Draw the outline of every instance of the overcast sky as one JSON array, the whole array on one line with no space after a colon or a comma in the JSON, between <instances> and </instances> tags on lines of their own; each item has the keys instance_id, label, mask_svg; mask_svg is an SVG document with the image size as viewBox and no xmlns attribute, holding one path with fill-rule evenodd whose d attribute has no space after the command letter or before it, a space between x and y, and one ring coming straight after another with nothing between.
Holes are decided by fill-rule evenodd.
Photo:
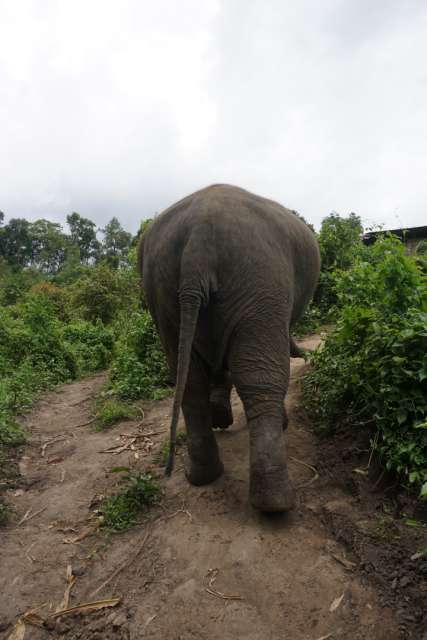
<instances>
[{"instance_id":1,"label":"overcast sky","mask_svg":"<svg viewBox=\"0 0 427 640\"><path fill-rule=\"evenodd\" d=\"M63 223L67 214L75 210L102 226L115 214L129 230L135 231L142 219L153 215L183 196L210 183L229 182L274 199L298 211L317 226L332 209L344 215L355 210L366 224L383 223L387 228L427 224L427 6L426 0L133 0L0 0L0 208L8 217L46 218Z\"/></svg>"}]
</instances>

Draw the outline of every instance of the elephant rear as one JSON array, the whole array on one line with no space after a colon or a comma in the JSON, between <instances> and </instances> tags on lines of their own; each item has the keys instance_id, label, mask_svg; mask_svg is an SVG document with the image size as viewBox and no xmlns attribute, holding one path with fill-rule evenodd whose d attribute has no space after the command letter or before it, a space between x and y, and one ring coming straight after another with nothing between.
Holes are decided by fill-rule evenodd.
<instances>
[{"instance_id":1,"label":"elephant rear","mask_svg":"<svg viewBox=\"0 0 427 640\"><path fill-rule=\"evenodd\" d=\"M191 466L187 476L195 485L210 482L223 471L212 429L213 423L210 395L211 386L224 368L228 369L244 405L251 435L251 499L254 506L267 511L286 510L293 504L293 494L287 473L282 443L282 427L285 421L283 402L289 378L290 328L301 314L312 296L318 279L320 264L319 251L314 234L295 214L276 203L231 186L214 185L185 198L162 213L149 227L140 243L139 262L148 306L157 325L170 367L176 375L176 389L171 426L171 442L167 473L172 469L179 412L182 405L188 433L188 449Z\"/></svg>"}]
</instances>

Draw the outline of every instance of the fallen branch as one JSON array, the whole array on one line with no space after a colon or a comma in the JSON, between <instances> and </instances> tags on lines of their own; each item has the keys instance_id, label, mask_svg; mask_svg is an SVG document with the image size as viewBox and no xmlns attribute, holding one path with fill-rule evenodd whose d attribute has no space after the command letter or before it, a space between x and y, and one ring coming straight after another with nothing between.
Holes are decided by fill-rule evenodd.
<instances>
[{"instance_id":1,"label":"fallen branch","mask_svg":"<svg viewBox=\"0 0 427 640\"><path fill-rule=\"evenodd\" d=\"M131 440L122 445L114 446L116 447L111 447L105 450L100 450L99 453L105 453L112 454L116 455L126 450L131 448L131 446L135 443L136 439L136 437L132 437Z\"/></svg>"},{"instance_id":2,"label":"fallen branch","mask_svg":"<svg viewBox=\"0 0 427 640\"><path fill-rule=\"evenodd\" d=\"M179 514L179 513L183 513L187 515L191 523L193 519L191 513L186 509L184 509L182 508L173 513L169 515L165 516L165 519L169 519Z\"/></svg>"},{"instance_id":3,"label":"fallen branch","mask_svg":"<svg viewBox=\"0 0 427 640\"><path fill-rule=\"evenodd\" d=\"M116 578L119 573L127 567L130 563L135 561L142 551L148 538L150 534L150 530L148 530L139 547L135 554L130 553L128 558L116 569L110 577L106 580L89 595L94 596L98 593L113 580Z\"/></svg>"},{"instance_id":4,"label":"fallen branch","mask_svg":"<svg viewBox=\"0 0 427 640\"><path fill-rule=\"evenodd\" d=\"M183 513L187 515L191 523L193 520L193 518L191 514L185 507L184 502L182 506L182 507L171 514L167 514L163 516L160 517L159 520L165 520L170 519L174 517L180 513Z\"/></svg>"},{"instance_id":5,"label":"fallen branch","mask_svg":"<svg viewBox=\"0 0 427 640\"><path fill-rule=\"evenodd\" d=\"M41 513L46 510L47 506L43 507L43 508L31 515L31 509L28 510L20 521L19 521L17 526L19 526L25 522L29 521Z\"/></svg>"},{"instance_id":6,"label":"fallen branch","mask_svg":"<svg viewBox=\"0 0 427 640\"><path fill-rule=\"evenodd\" d=\"M88 397L78 400L77 402L71 403L68 404L69 407L74 407L84 403L90 400L91 400L91 396L86 396Z\"/></svg>"},{"instance_id":7,"label":"fallen branch","mask_svg":"<svg viewBox=\"0 0 427 640\"><path fill-rule=\"evenodd\" d=\"M64 594L63 598L61 602L56 609L56 613L61 610L65 610L69 607L69 603L70 593L73 586L76 580L76 576L72 574L72 569L71 565L67 565L66 574L67 585Z\"/></svg>"},{"instance_id":8,"label":"fallen branch","mask_svg":"<svg viewBox=\"0 0 427 640\"><path fill-rule=\"evenodd\" d=\"M96 421L97 417L96 416L90 419L90 420L83 423L71 426L70 429L75 429L89 425Z\"/></svg>"},{"instance_id":9,"label":"fallen branch","mask_svg":"<svg viewBox=\"0 0 427 640\"><path fill-rule=\"evenodd\" d=\"M132 437L137 439L142 438L146 438L150 436L163 434L167 432L169 430L165 429L161 431L152 431L144 433L137 433L129 434L121 433L120 436L123 437L130 438Z\"/></svg>"},{"instance_id":10,"label":"fallen branch","mask_svg":"<svg viewBox=\"0 0 427 640\"><path fill-rule=\"evenodd\" d=\"M313 472L313 476L309 481L298 486L298 488L306 487L319 478L319 475L317 469L312 465L298 459L290 455L290 459L305 467L309 469Z\"/></svg>"},{"instance_id":11,"label":"fallen branch","mask_svg":"<svg viewBox=\"0 0 427 640\"><path fill-rule=\"evenodd\" d=\"M25 633L26 629L25 624L22 619L18 619L13 628L11 633L8 637L7 640L24 640Z\"/></svg>"},{"instance_id":12,"label":"fallen branch","mask_svg":"<svg viewBox=\"0 0 427 640\"><path fill-rule=\"evenodd\" d=\"M115 598L107 599L91 602L84 603L71 607L65 607L58 610L53 613L43 617L39 614L35 612L42 607L31 610L22 615L17 622L8 640L23 640L25 633L25 622L32 625L45 629L50 629L49 625L56 619L66 615L71 615L77 613L85 613L99 610L105 608L114 607L121 603L122 599L120 596Z\"/></svg>"},{"instance_id":13,"label":"fallen branch","mask_svg":"<svg viewBox=\"0 0 427 640\"><path fill-rule=\"evenodd\" d=\"M52 444L54 444L61 441L65 440L69 437L66 435L60 435L44 443L41 448L41 457L45 457L46 448Z\"/></svg>"},{"instance_id":14,"label":"fallen branch","mask_svg":"<svg viewBox=\"0 0 427 640\"><path fill-rule=\"evenodd\" d=\"M30 555L30 552L32 548L36 543L36 541L34 541L28 548L25 552L26 557L32 562L34 562L36 561L34 557Z\"/></svg>"},{"instance_id":15,"label":"fallen branch","mask_svg":"<svg viewBox=\"0 0 427 640\"><path fill-rule=\"evenodd\" d=\"M357 566L356 563L349 561L348 559L339 557L339 556L332 553L331 556L333 558L339 563L349 570L353 570Z\"/></svg>"},{"instance_id":16,"label":"fallen branch","mask_svg":"<svg viewBox=\"0 0 427 640\"><path fill-rule=\"evenodd\" d=\"M66 544L75 544L77 543L96 532L99 527L99 523L95 523L97 524L91 525L82 530L77 536L70 538L66 538L62 541Z\"/></svg>"},{"instance_id":17,"label":"fallen branch","mask_svg":"<svg viewBox=\"0 0 427 640\"><path fill-rule=\"evenodd\" d=\"M218 574L219 570L217 569L209 569L207 576L211 575L208 586L205 589L206 592L218 598L228 600L243 600L243 597L237 594L229 594L223 593L217 590L213 586Z\"/></svg>"},{"instance_id":18,"label":"fallen branch","mask_svg":"<svg viewBox=\"0 0 427 640\"><path fill-rule=\"evenodd\" d=\"M116 597L118 598L114 598L85 603L69 608L62 609L49 616L48 619L55 619L62 616L71 614L84 612L97 610L109 607L113 607L118 605L122 601L121 597Z\"/></svg>"}]
</instances>

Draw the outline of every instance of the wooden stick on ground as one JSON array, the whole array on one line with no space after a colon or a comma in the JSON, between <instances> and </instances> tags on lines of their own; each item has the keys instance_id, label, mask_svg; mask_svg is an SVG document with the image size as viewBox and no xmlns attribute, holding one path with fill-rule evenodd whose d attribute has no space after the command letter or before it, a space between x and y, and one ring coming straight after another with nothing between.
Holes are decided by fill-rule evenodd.
<instances>
[{"instance_id":1,"label":"wooden stick on ground","mask_svg":"<svg viewBox=\"0 0 427 640\"><path fill-rule=\"evenodd\" d=\"M90 594L92 598L113 580L117 577L117 575L138 557L142 551L147 540L150 534L150 530L148 530L140 546L135 554L130 554L130 557L124 562L114 571L112 575Z\"/></svg>"},{"instance_id":2,"label":"wooden stick on ground","mask_svg":"<svg viewBox=\"0 0 427 640\"><path fill-rule=\"evenodd\" d=\"M19 526L25 522L27 522L46 510L47 506L43 507L43 508L31 515L31 509L28 510L20 521L19 521L17 526Z\"/></svg>"}]
</instances>

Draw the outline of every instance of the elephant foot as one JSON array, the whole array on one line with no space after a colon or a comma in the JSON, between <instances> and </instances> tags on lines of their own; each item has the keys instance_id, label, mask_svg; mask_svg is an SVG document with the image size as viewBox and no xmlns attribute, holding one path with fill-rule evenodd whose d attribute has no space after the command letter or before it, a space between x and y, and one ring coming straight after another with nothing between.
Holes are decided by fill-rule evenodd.
<instances>
[{"instance_id":1,"label":"elephant foot","mask_svg":"<svg viewBox=\"0 0 427 640\"><path fill-rule=\"evenodd\" d=\"M215 402L210 402L212 417L212 428L226 429L233 424L233 416L230 404L228 406Z\"/></svg>"},{"instance_id":2,"label":"elephant foot","mask_svg":"<svg viewBox=\"0 0 427 640\"><path fill-rule=\"evenodd\" d=\"M201 486L213 482L223 474L224 470L224 465L219 459L213 464L198 464L190 460L189 468L185 471L187 479L193 486Z\"/></svg>"},{"instance_id":3,"label":"elephant foot","mask_svg":"<svg viewBox=\"0 0 427 640\"><path fill-rule=\"evenodd\" d=\"M263 473L251 472L250 489L250 499L252 506L264 512L283 512L291 510L295 505L296 498L294 489L288 477L286 469L282 469L272 470L267 473Z\"/></svg>"}]
</instances>

